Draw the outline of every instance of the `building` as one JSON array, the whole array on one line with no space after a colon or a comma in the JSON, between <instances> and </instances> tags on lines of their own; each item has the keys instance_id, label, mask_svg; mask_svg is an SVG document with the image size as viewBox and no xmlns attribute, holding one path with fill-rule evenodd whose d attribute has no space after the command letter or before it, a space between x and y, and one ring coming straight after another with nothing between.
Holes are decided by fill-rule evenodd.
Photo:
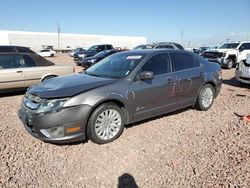
<instances>
[{"instance_id":1,"label":"building","mask_svg":"<svg viewBox=\"0 0 250 188\"><path fill-rule=\"evenodd\" d=\"M47 47L52 47L59 50L66 49L73 49L79 47L87 48L93 45L100 44L111 44L115 47L127 48L130 49L140 44L145 44L147 41L146 37L122 36L100 35L75 34L61 33L58 36L58 33L38 32L14 31L4 30L0 30L0 45L17 45L29 47L34 50L40 50Z\"/></svg>"}]
</instances>

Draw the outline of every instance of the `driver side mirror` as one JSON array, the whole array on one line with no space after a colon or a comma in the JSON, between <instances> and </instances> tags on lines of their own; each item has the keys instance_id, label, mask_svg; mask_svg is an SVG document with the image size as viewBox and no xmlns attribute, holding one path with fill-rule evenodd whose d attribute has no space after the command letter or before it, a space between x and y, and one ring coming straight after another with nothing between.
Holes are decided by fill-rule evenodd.
<instances>
[{"instance_id":1,"label":"driver side mirror","mask_svg":"<svg viewBox=\"0 0 250 188\"><path fill-rule=\"evenodd\" d=\"M151 80L155 77L154 76L153 72L148 71L144 71L140 73L137 77L138 79L136 80L143 80L141 81L147 80Z\"/></svg>"},{"instance_id":2,"label":"driver side mirror","mask_svg":"<svg viewBox=\"0 0 250 188\"><path fill-rule=\"evenodd\" d=\"M239 48L239 52L241 52L245 50L245 48L246 47L242 46Z\"/></svg>"}]
</instances>

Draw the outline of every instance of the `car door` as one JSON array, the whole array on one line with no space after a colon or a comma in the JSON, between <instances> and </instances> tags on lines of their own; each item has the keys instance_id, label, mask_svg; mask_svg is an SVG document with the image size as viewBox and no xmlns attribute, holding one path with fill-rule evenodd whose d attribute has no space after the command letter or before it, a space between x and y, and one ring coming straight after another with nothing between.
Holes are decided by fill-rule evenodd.
<instances>
[{"instance_id":1,"label":"car door","mask_svg":"<svg viewBox=\"0 0 250 188\"><path fill-rule=\"evenodd\" d=\"M144 119L147 117L152 117L163 113L169 111L174 101L173 90L174 83L176 79L175 74L171 71L172 69L170 58L168 53L164 53L162 54L158 54L151 57L141 68L137 75L141 72L146 71L153 72L154 76L153 80L144 80L146 81L139 80L135 80L131 85L131 90L130 92L133 97L133 104L134 120L137 121Z\"/></svg>"},{"instance_id":2,"label":"car door","mask_svg":"<svg viewBox=\"0 0 250 188\"><path fill-rule=\"evenodd\" d=\"M43 73L42 71L39 71L39 68L34 60L27 54L19 54L18 56L17 54L16 60L18 61L22 68L24 76L24 83L26 87L28 87L40 81L41 77Z\"/></svg>"},{"instance_id":3,"label":"car door","mask_svg":"<svg viewBox=\"0 0 250 188\"><path fill-rule=\"evenodd\" d=\"M16 57L14 54L2 53L4 54L0 54L0 90L5 89L9 89L20 88L25 87L24 80L24 74L22 69L18 63L16 61Z\"/></svg>"},{"instance_id":4,"label":"car door","mask_svg":"<svg viewBox=\"0 0 250 188\"><path fill-rule=\"evenodd\" d=\"M178 80L174 89L175 89L176 99L180 105L185 106L187 106L193 104L197 97L198 92L201 87L205 82L205 71L203 65L198 62L191 53L180 51L170 52L171 58L171 60L173 64L173 68L176 73L177 78Z\"/></svg>"},{"instance_id":5,"label":"car door","mask_svg":"<svg viewBox=\"0 0 250 188\"><path fill-rule=\"evenodd\" d=\"M239 48L239 52L237 53L239 53L238 57L237 62L239 62L243 60L247 60L246 59L248 52L250 55L250 43L243 43Z\"/></svg>"}]
</instances>

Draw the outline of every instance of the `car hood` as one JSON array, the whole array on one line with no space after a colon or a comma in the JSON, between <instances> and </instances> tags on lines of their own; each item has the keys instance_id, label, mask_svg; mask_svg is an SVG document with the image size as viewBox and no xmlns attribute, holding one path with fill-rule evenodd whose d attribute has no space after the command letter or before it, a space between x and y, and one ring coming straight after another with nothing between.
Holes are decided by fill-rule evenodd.
<instances>
[{"instance_id":1,"label":"car hood","mask_svg":"<svg viewBox=\"0 0 250 188\"><path fill-rule=\"evenodd\" d=\"M216 50L212 50L215 51L220 52L224 52L233 51L235 49L214 49Z\"/></svg>"},{"instance_id":2,"label":"car hood","mask_svg":"<svg viewBox=\"0 0 250 188\"><path fill-rule=\"evenodd\" d=\"M116 79L104 78L97 77L91 76L85 74L77 73L79 74L74 74L50 79L33 86L28 89L28 93L34 95L41 97L39 98L47 99L60 98L71 97L83 92L99 87L110 84L116 81Z\"/></svg>"}]
</instances>

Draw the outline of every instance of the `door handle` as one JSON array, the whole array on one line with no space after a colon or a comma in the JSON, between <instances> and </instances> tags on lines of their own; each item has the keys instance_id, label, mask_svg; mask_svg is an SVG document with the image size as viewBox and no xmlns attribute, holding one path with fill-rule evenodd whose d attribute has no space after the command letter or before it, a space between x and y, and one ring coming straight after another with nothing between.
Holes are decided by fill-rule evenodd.
<instances>
[{"instance_id":1,"label":"door handle","mask_svg":"<svg viewBox=\"0 0 250 188\"><path fill-rule=\"evenodd\" d=\"M18 73L23 73L23 71L15 71Z\"/></svg>"},{"instance_id":2,"label":"door handle","mask_svg":"<svg viewBox=\"0 0 250 188\"><path fill-rule=\"evenodd\" d=\"M173 82L171 78L167 78L167 82L168 84L172 84Z\"/></svg>"},{"instance_id":3,"label":"door handle","mask_svg":"<svg viewBox=\"0 0 250 188\"><path fill-rule=\"evenodd\" d=\"M204 73L200 72L199 76L200 74L200 77L204 77Z\"/></svg>"}]
</instances>

